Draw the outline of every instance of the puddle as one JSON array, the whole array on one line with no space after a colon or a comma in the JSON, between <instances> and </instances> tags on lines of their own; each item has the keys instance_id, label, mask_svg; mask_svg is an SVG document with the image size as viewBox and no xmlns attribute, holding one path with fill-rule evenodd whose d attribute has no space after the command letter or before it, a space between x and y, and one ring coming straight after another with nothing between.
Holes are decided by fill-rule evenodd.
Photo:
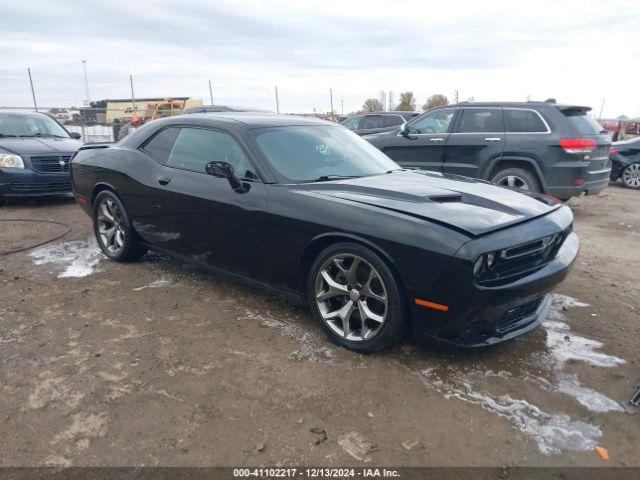
<instances>
[{"instance_id":1,"label":"puddle","mask_svg":"<svg viewBox=\"0 0 640 480\"><path fill-rule=\"evenodd\" d=\"M50 245L37 249L30 253L35 265L40 265L51 264L55 266L60 270L57 276L59 278L80 277L84 277L92 274L98 270L97 265L105 257L100 250L94 238L85 240L72 241Z\"/></svg>"},{"instance_id":2,"label":"puddle","mask_svg":"<svg viewBox=\"0 0 640 480\"><path fill-rule=\"evenodd\" d=\"M546 336L542 350L526 351L524 342L531 344L535 339L517 340L514 349L468 355L453 352L451 359L439 354L431 359L427 368L416 367L417 362L405 359L426 386L440 393L446 398L454 398L477 405L507 420L518 429L532 438L542 454L558 454L564 451L587 451L593 449L602 435L600 427L563 412L569 397L582 408L590 412L625 412L624 408L616 401L596 390L581 384L578 375L565 371L569 362L580 362L599 367L608 368L623 364L625 360L600 351L604 345L600 342L573 334L564 313L573 308L585 308L589 305L563 295L554 295L552 308L542 327ZM493 368L496 363L502 367Z\"/></svg>"},{"instance_id":3,"label":"puddle","mask_svg":"<svg viewBox=\"0 0 640 480\"><path fill-rule=\"evenodd\" d=\"M171 284L172 282L171 278L163 276L159 279L157 279L146 285L131 289L134 291L140 291L146 289L162 288L167 286Z\"/></svg>"}]
</instances>

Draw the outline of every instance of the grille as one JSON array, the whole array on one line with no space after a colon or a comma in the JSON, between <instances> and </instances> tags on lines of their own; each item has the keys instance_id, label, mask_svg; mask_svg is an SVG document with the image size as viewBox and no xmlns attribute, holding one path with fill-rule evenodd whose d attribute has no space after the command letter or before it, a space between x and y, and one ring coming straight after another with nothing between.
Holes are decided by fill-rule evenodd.
<instances>
[{"instance_id":1,"label":"grille","mask_svg":"<svg viewBox=\"0 0 640 480\"><path fill-rule=\"evenodd\" d=\"M33 183L15 182L10 183L10 188L12 191L23 192L41 193L58 192L71 192L71 187L70 182L44 183Z\"/></svg>"},{"instance_id":2,"label":"grille","mask_svg":"<svg viewBox=\"0 0 640 480\"><path fill-rule=\"evenodd\" d=\"M541 297L511 309L506 312L500 320L496 328L497 332L502 334L525 325L535 320L535 315L543 299Z\"/></svg>"},{"instance_id":3,"label":"grille","mask_svg":"<svg viewBox=\"0 0 640 480\"><path fill-rule=\"evenodd\" d=\"M565 230L552 235L511 247L495 252L495 264L481 273L478 279L478 283L488 286L494 286L514 281L539 269L554 258L564 241L571 231L571 226Z\"/></svg>"},{"instance_id":4,"label":"grille","mask_svg":"<svg viewBox=\"0 0 640 480\"><path fill-rule=\"evenodd\" d=\"M64 172L68 172L70 163L71 155L50 155L48 156L32 156L31 161L33 169L45 173Z\"/></svg>"}]
</instances>

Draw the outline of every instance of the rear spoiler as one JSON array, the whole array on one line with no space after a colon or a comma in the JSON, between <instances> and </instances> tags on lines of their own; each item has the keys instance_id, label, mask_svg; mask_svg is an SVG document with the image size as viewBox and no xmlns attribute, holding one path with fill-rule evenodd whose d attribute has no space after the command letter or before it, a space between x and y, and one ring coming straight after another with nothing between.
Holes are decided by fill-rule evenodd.
<instances>
[{"instance_id":1,"label":"rear spoiler","mask_svg":"<svg viewBox=\"0 0 640 480\"><path fill-rule=\"evenodd\" d=\"M586 113L592 110L592 107L585 106L569 105L556 105L556 106L561 112L565 112L565 111L569 112L582 113Z\"/></svg>"}]
</instances>

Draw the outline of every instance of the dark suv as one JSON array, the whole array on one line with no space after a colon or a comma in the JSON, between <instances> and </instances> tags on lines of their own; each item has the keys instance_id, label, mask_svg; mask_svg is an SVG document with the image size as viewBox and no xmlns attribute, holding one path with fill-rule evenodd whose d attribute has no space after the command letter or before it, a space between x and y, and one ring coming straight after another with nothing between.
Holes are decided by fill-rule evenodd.
<instances>
[{"instance_id":1,"label":"dark suv","mask_svg":"<svg viewBox=\"0 0 640 480\"><path fill-rule=\"evenodd\" d=\"M419 115L417 112L403 111L391 111L389 112L379 112L365 113L352 116L343 121L342 125L360 135L364 135L369 134L385 132L395 130L406 122Z\"/></svg>"},{"instance_id":2,"label":"dark suv","mask_svg":"<svg viewBox=\"0 0 640 480\"><path fill-rule=\"evenodd\" d=\"M501 185L549 194L564 200L580 194L597 194L607 186L611 169L608 154L611 140L607 133L588 113L589 107L562 105L549 102L501 103L462 103L430 110L401 127L387 133L362 136L401 165L409 168L426 169L484 179Z\"/></svg>"}]
</instances>

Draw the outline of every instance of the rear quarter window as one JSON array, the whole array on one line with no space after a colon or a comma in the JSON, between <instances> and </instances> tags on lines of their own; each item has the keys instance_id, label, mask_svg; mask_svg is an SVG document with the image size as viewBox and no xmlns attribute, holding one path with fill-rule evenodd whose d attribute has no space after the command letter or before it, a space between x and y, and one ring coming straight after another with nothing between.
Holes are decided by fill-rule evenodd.
<instances>
[{"instance_id":1,"label":"rear quarter window","mask_svg":"<svg viewBox=\"0 0 640 480\"><path fill-rule=\"evenodd\" d=\"M546 125L537 113L531 110L511 109L504 109L503 112L504 116L505 128L507 133L545 133L548 131Z\"/></svg>"},{"instance_id":2,"label":"rear quarter window","mask_svg":"<svg viewBox=\"0 0 640 480\"><path fill-rule=\"evenodd\" d=\"M180 131L180 128L174 127L169 127L162 130L153 136L142 148L146 152L153 156L156 160L164 165L166 165L173 148L176 139Z\"/></svg>"},{"instance_id":3,"label":"rear quarter window","mask_svg":"<svg viewBox=\"0 0 640 480\"><path fill-rule=\"evenodd\" d=\"M386 127L398 126L404 123L404 118L400 116L396 115L389 115L383 117L383 126Z\"/></svg>"}]
</instances>

